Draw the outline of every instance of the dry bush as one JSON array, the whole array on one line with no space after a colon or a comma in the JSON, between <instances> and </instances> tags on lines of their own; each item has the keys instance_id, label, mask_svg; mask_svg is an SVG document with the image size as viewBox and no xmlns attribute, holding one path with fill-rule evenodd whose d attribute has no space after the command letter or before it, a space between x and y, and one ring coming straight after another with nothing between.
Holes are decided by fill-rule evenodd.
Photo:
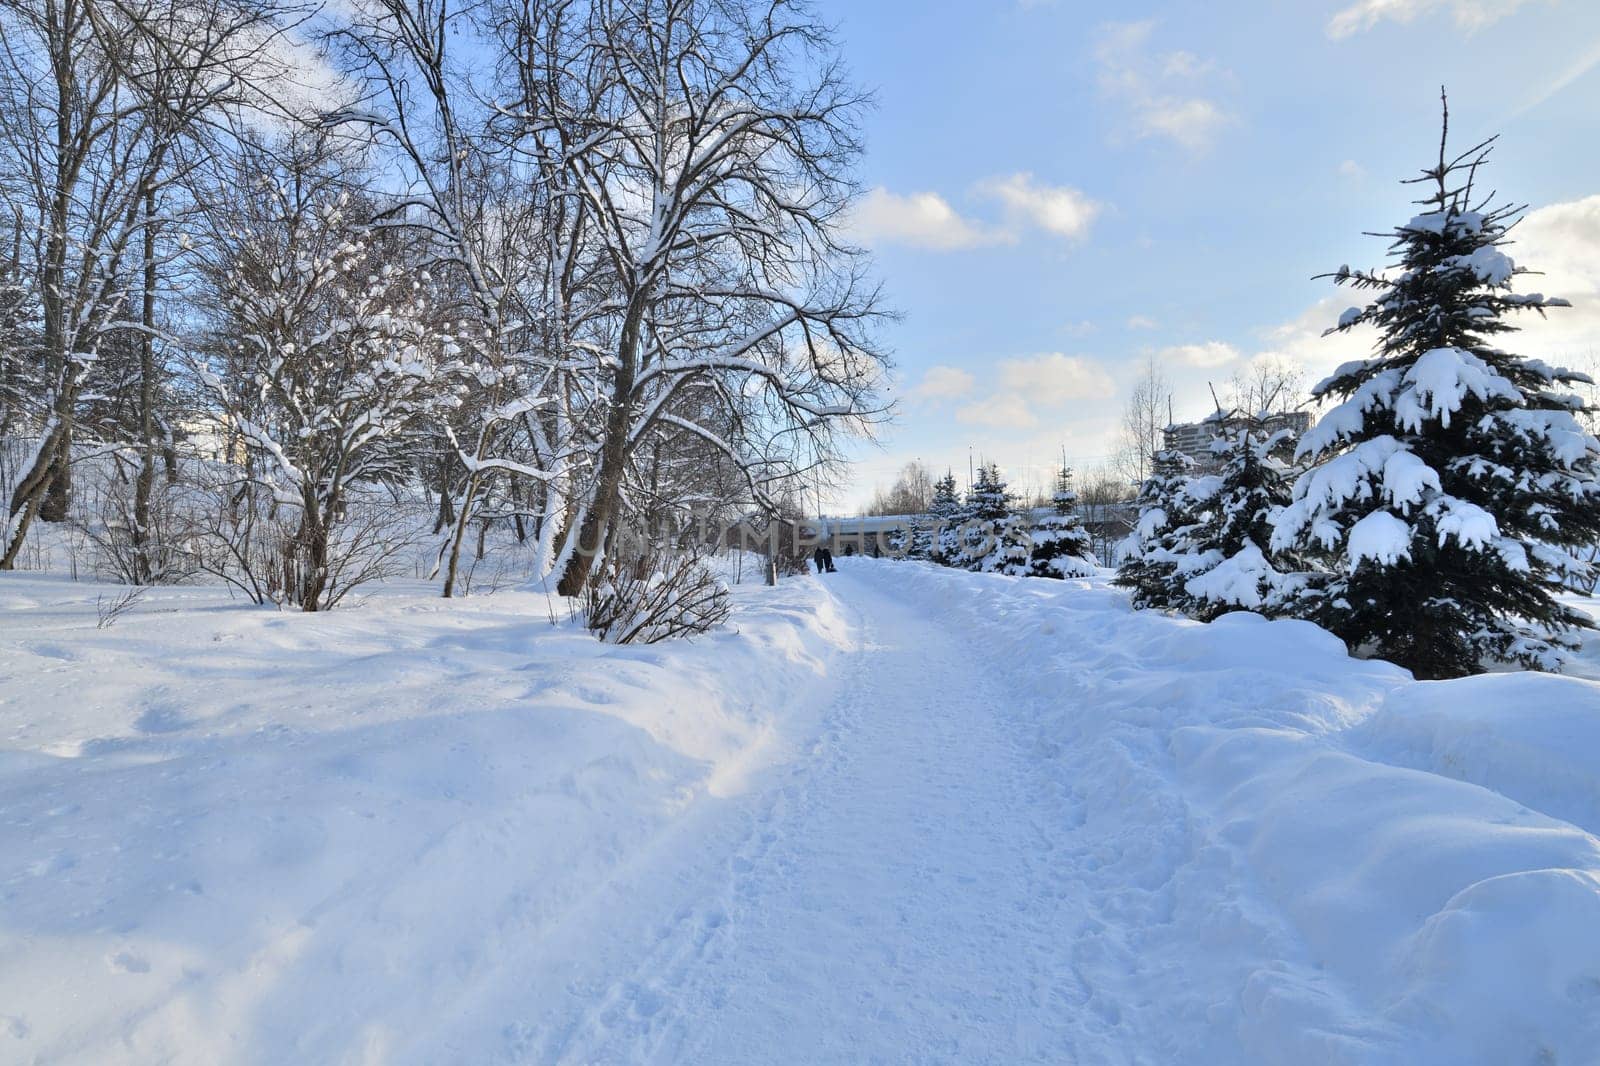
<instances>
[{"instance_id":1,"label":"dry bush","mask_svg":"<svg viewBox=\"0 0 1600 1066\"><path fill-rule=\"evenodd\" d=\"M198 489L210 502L197 508L187 536L198 567L229 584L257 604L291 605L306 610L332 610L356 587L404 572L417 537L415 516L374 489L347 503L333 528L327 531L326 556L321 577L313 573L299 507L231 468L215 468L202 476Z\"/></svg>"},{"instance_id":2,"label":"dry bush","mask_svg":"<svg viewBox=\"0 0 1600 1066\"><path fill-rule=\"evenodd\" d=\"M586 590L586 626L602 640L613 644L647 644L705 633L727 621L732 611L728 590L694 553L643 554L614 567L607 581L592 583Z\"/></svg>"},{"instance_id":3,"label":"dry bush","mask_svg":"<svg viewBox=\"0 0 1600 1066\"><path fill-rule=\"evenodd\" d=\"M195 502L186 486L174 485L158 478L152 486L142 530L136 520L135 498L137 466L114 454L106 458L103 470L94 470L95 476L84 479L78 528L88 542L93 570L100 577L135 586L174 584L190 581L202 568L189 546L189 527L193 521L189 515Z\"/></svg>"}]
</instances>

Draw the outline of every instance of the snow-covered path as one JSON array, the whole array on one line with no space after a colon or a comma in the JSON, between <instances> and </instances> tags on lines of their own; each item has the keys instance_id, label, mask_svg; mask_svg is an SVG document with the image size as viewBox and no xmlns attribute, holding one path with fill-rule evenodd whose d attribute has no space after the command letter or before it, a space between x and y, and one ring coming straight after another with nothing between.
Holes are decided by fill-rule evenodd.
<instances>
[{"instance_id":1,"label":"snow-covered path","mask_svg":"<svg viewBox=\"0 0 1600 1066\"><path fill-rule=\"evenodd\" d=\"M734 854L680 856L725 870L702 917L681 932L697 941L695 951L649 959L619 987L650 1002L647 1012L608 1010L565 1051L574 1060L719 1062L799 1061L1076 1061L1073 1035L1098 1023L1064 953L1073 918L1052 853L1069 827L1051 825L1042 804L1048 789L1035 754L1024 749L1006 715L1013 703L1000 676L954 633L897 604L858 569L848 568L828 580L853 611L866 642L853 655L818 740L769 793L752 796L751 827Z\"/></svg>"},{"instance_id":2,"label":"snow-covered path","mask_svg":"<svg viewBox=\"0 0 1600 1066\"><path fill-rule=\"evenodd\" d=\"M1036 581L848 559L838 574L740 590L734 627L695 643L612 649L547 618L544 598L515 592L451 604L400 589L349 612L305 617L236 609L206 590L166 589L112 630L95 629L94 588L46 577L12 580L0 609L0 1063L118 1063L1072 1063L1078 1066L1592 1063L1600 1019L1600 684L1571 678L1498 675L1428 686L1385 664L1356 662L1315 626L1235 614L1205 626L1138 611L1100 581Z\"/></svg>"},{"instance_id":3,"label":"snow-covered path","mask_svg":"<svg viewBox=\"0 0 1600 1066\"><path fill-rule=\"evenodd\" d=\"M858 563L826 579L853 616L861 642L850 655L815 743L770 781L743 797L742 832L729 852L693 850L672 855L664 880L695 883L698 896L651 952L618 978L552 1057L565 1062L1047 1062L1100 1063L1233 1061L1242 1054L1232 1025L1213 1024L1210 1005L1229 1006L1252 969L1270 964L1283 946L1239 915L1225 855L1190 852L1184 804L1134 736L1089 739L1074 751L1040 741L1037 688L984 630L964 632L959 621L906 601L894 570ZM1219 960L1195 949L1206 936L1228 948ZM1085 790L1098 787L1099 816L1088 821ZM1173 898L1192 887L1189 907Z\"/></svg>"}]
</instances>

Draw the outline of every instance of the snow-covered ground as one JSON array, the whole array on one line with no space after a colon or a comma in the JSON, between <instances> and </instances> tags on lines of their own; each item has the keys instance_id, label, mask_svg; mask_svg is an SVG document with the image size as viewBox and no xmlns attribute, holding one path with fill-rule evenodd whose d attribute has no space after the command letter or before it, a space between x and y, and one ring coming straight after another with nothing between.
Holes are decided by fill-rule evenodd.
<instances>
[{"instance_id":1,"label":"snow-covered ground","mask_svg":"<svg viewBox=\"0 0 1600 1066\"><path fill-rule=\"evenodd\" d=\"M1600 1033L1600 683L1578 677L1503 675L1422 685L1386 664L1356 662L1316 627L1234 614L1208 626L1138 612L1104 583L979 576L914 564L842 560L839 574L738 589L734 629L690 643L635 649L601 646L524 591L448 603L400 585L342 613L308 616L240 607L212 589L155 589L110 628L95 629L98 587L41 574L0 576L0 1063L896 1062L1592 1064ZM1600 677L1599 648L1576 671Z\"/></svg>"}]
</instances>

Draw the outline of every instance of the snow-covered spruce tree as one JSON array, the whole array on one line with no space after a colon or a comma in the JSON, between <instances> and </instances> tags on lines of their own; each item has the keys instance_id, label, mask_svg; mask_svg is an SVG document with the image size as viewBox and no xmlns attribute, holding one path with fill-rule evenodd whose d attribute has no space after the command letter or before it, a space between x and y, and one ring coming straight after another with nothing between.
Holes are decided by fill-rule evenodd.
<instances>
[{"instance_id":1,"label":"snow-covered spruce tree","mask_svg":"<svg viewBox=\"0 0 1600 1066\"><path fill-rule=\"evenodd\" d=\"M1031 540L1025 519L1012 509L1015 498L995 463L980 465L974 485L968 495L965 520L960 527L956 565L971 571L1019 575L1027 572L1031 547Z\"/></svg>"},{"instance_id":2,"label":"snow-covered spruce tree","mask_svg":"<svg viewBox=\"0 0 1600 1066\"><path fill-rule=\"evenodd\" d=\"M1415 180L1430 188L1421 213L1392 232L1398 265L1392 272L1338 270L1336 281L1378 293L1370 304L1344 312L1334 332L1370 322L1381 333L1374 357L1344 365L1314 389L1316 397L1342 399L1300 443L1299 454L1321 460L1296 481L1293 500L1276 525L1273 546L1314 552L1333 574L1316 618L1357 651L1396 662L1423 678L1448 678L1479 672L1494 661L1552 670L1584 618L1555 599L1562 580L1588 569L1570 550L1600 533L1600 443L1577 423L1582 402L1566 390L1584 377L1503 351L1492 341L1515 328L1504 317L1511 312L1567 305L1565 301L1510 291L1519 269L1503 249L1520 208L1474 200L1474 183L1493 140L1456 157L1447 157L1442 136L1438 162Z\"/></svg>"},{"instance_id":3,"label":"snow-covered spruce tree","mask_svg":"<svg viewBox=\"0 0 1600 1066\"><path fill-rule=\"evenodd\" d=\"M1184 586L1189 614L1206 622L1235 609L1275 614L1300 580L1292 573L1282 573L1270 547L1274 517L1291 499L1287 466L1275 456L1289 434L1285 429L1269 434L1248 423L1228 431L1213 442L1212 449L1224 459L1220 483L1205 518L1194 534L1194 551L1176 567L1180 574L1188 574Z\"/></svg>"},{"instance_id":4,"label":"snow-covered spruce tree","mask_svg":"<svg viewBox=\"0 0 1600 1066\"><path fill-rule=\"evenodd\" d=\"M930 559L943 565L955 565L959 527L964 519L965 508L959 496L955 476L950 471L935 483L932 500L929 507L927 528L919 530L912 549L913 557Z\"/></svg>"},{"instance_id":5,"label":"snow-covered spruce tree","mask_svg":"<svg viewBox=\"0 0 1600 1066\"><path fill-rule=\"evenodd\" d=\"M1031 576L1052 578L1085 577L1094 575L1091 539L1077 512L1077 496L1072 487L1072 470L1064 465L1057 474L1051 512L1036 523L1031 531L1032 548L1027 573Z\"/></svg>"},{"instance_id":6,"label":"snow-covered spruce tree","mask_svg":"<svg viewBox=\"0 0 1600 1066\"><path fill-rule=\"evenodd\" d=\"M1119 546L1123 559L1113 583L1131 590L1135 608L1187 609L1189 600L1184 585L1188 575L1179 573L1179 563L1191 566L1195 563L1195 540L1205 516L1204 504L1220 487L1220 478L1192 476L1192 459L1177 450L1156 451L1151 461L1151 473L1142 486L1138 497L1139 517L1133 532Z\"/></svg>"}]
</instances>

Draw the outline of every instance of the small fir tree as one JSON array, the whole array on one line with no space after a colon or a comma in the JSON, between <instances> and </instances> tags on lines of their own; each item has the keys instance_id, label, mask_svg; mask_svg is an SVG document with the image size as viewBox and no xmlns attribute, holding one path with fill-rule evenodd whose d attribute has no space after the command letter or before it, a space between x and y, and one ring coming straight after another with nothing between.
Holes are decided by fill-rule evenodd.
<instances>
[{"instance_id":1,"label":"small fir tree","mask_svg":"<svg viewBox=\"0 0 1600 1066\"><path fill-rule=\"evenodd\" d=\"M966 520L961 526L957 565L972 571L1012 574L1026 574L1032 542L1024 519L1012 510L1015 498L995 463L981 465L967 501Z\"/></svg>"},{"instance_id":2,"label":"small fir tree","mask_svg":"<svg viewBox=\"0 0 1600 1066\"><path fill-rule=\"evenodd\" d=\"M1408 666L1420 678L1446 678L1479 672L1492 660L1553 669L1586 619L1555 599L1563 583L1589 571L1573 549L1600 536L1600 444L1576 419L1585 407L1570 387L1588 378L1501 350L1494 341L1515 328L1506 318L1511 312L1566 306L1566 301L1510 291L1514 278L1525 272L1506 254L1507 234L1522 209L1474 198L1475 181L1493 140L1450 159L1442 136L1437 163L1416 180L1428 189L1422 212L1392 232L1396 271L1337 271L1337 282L1377 293L1371 304L1346 311L1332 332L1370 323L1380 334L1374 357L1344 365L1313 391L1317 397L1342 399L1300 443L1299 454L1321 460L1296 481L1293 501L1276 525L1273 545L1313 553L1331 574L1318 619L1356 649Z\"/></svg>"},{"instance_id":3,"label":"small fir tree","mask_svg":"<svg viewBox=\"0 0 1600 1066\"><path fill-rule=\"evenodd\" d=\"M946 475L935 483L933 496L929 508L929 522L925 528L918 531L918 537L913 543L913 556L927 558L944 565L954 565L960 525L963 519L964 506L959 496L955 476L948 470Z\"/></svg>"},{"instance_id":4,"label":"small fir tree","mask_svg":"<svg viewBox=\"0 0 1600 1066\"><path fill-rule=\"evenodd\" d=\"M1207 622L1229 611L1241 609L1270 614L1278 613L1299 584L1295 574L1282 572L1270 548L1274 517L1291 499L1286 466L1275 455L1289 435L1287 429L1268 434L1252 422L1227 432L1212 443L1213 451L1223 458L1220 486L1195 537L1195 551L1177 570L1189 574L1184 585L1191 615Z\"/></svg>"},{"instance_id":5,"label":"small fir tree","mask_svg":"<svg viewBox=\"0 0 1600 1066\"><path fill-rule=\"evenodd\" d=\"M1092 547L1089 533L1083 526L1077 511L1077 496L1072 487L1072 470L1063 464L1057 475L1051 512L1037 523L1031 531L1031 552L1028 571L1030 576L1057 578L1093 576L1096 568L1091 560Z\"/></svg>"},{"instance_id":6,"label":"small fir tree","mask_svg":"<svg viewBox=\"0 0 1600 1066\"><path fill-rule=\"evenodd\" d=\"M1204 505L1220 487L1220 478L1191 476L1192 459L1180 452L1166 449L1153 455L1150 475L1142 486L1138 497L1139 517L1133 533L1118 546L1123 558L1113 584L1130 589L1135 608L1186 609L1189 600L1184 587L1188 574L1179 574L1180 563L1192 563L1195 555L1195 539L1205 519Z\"/></svg>"}]
</instances>

